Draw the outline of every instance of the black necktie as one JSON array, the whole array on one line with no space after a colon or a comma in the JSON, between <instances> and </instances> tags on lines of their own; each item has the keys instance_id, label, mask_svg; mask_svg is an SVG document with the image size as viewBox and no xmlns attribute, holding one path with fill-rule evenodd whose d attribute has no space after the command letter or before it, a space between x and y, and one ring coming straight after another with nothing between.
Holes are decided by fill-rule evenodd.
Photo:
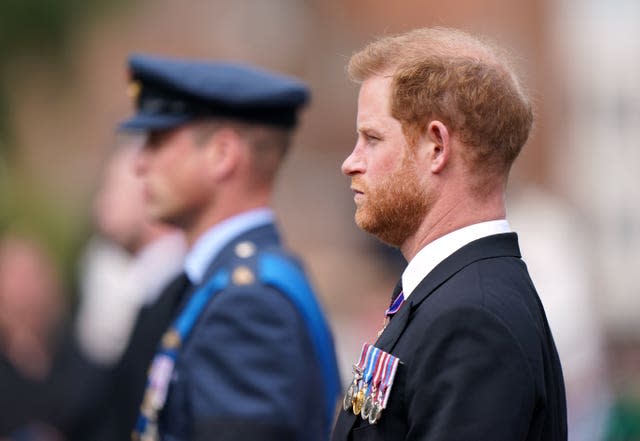
<instances>
[{"instance_id":1,"label":"black necktie","mask_svg":"<svg viewBox=\"0 0 640 441\"><path fill-rule=\"evenodd\" d=\"M167 300L170 305L171 313L173 319L178 313L185 300L193 285L185 272L182 272L168 285L163 294L170 298Z\"/></svg>"}]
</instances>

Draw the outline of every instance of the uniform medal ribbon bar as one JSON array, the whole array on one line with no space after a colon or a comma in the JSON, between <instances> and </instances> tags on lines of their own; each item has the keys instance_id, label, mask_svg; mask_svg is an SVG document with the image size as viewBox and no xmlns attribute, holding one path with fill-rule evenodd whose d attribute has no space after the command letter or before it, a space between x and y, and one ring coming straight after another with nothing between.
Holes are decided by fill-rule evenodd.
<instances>
[{"instance_id":1,"label":"uniform medal ribbon bar","mask_svg":"<svg viewBox=\"0 0 640 441\"><path fill-rule=\"evenodd\" d=\"M389 398L393 382L400 359L372 345L364 343L358 363L353 365L354 378L344 397L343 406L345 411L351 410L355 415L359 415L370 423L375 424L380 418Z\"/></svg>"}]
</instances>

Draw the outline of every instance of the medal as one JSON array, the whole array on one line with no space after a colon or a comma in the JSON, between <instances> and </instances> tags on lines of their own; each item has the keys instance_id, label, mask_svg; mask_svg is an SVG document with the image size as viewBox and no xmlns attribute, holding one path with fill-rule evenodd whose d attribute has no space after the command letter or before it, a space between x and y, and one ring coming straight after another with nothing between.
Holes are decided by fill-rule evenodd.
<instances>
[{"instance_id":1,"label":"medal","mask_svg":"<svg viewBox=\"0 0 640 441\"><path fill-rule=\"evenodd\" d=\"M396 358L389 354L385 354L387 355L382 371L379 387L376 394L372 409L369 415L369 424L375 424L380 419L383 408L383 404L382 402L384 394L388 388L388 380L390 373L392 369L393 363Z\"/></svg>"},{"instance_id":2,"label":"medal","mask_svg":"<svg viewBox=\"0 0 640 441\"><path fill-rule=\"evenodd\" d=\"M369 420L368 420L370 424L376 424L379 419L381 415L382 409L380 402L376 400L373 405L372 409L369 416Z\"/></svg>"},{"instance_id":3,"label":"medal","mask_svg":"<svg viewBox=\"0 0 640 441\"><path fill-rule=\"evenodd\" d=\"M356 395L353 401L353 412L356 416L360 414L362 407L364 399L364 390L360 389Z\"/></svg>"},{"instance_id":4,"label":"medal","mask_svg":"<svg viewBox=\"0 0 640 441\"><path fill-rule=\"evenodd\" d=\"M369 413L368 420L370 424L375 424L381 417L383 411L386 407L397 368L400 361L397 357L387 354L388 358L385 362L379 388L373 402L371 411Z\"/></svg>"},{"instance_id":5,"label":"medal","mask_svg":"<svg viewBox=\"0 0 640 441\"><path fill-rule=\"evenodd\" d=\"M354 380L348 388L343 400L343 409L346 411L351 407L356 387L355 384L355 377Z\"/></svg>"},{"instance_id":6,"label":"medal","mask_svg":"<svg viewBox=\"0 0 640 441\"><path fill-rule=\"evenodd\" d=\"M377 364L381 350L371 345L370 348L365 358L365 368L363 377L361 381L363 384L356 396L356 400L354 402L353 410L355 415L359 415L361 412L370 387L370 383L373 375L374 370Z\"/></svg>"},{"instance_id":7,"label":"medal","mask_svg":"<svg viewBox=\"0 0 640 441\"><path fill-rule=\"evenodd\" d=\"M384 390L382 394L382 409L385 409L387 404L397 369L400 360L394 357L393 361L390 365L390 372L387 380L384 385Z\"/></svg>"},{"instance_id":8,"label":"medal","mask_svg":"<svg viewBox=\"0 0 640 441\"><path fill-rule=\"evenodd\" d=\"M385 316L382 327L377 334L377 338L381 338L380 337L388 325L391 317L397 313L405 301L405 297L403 292L400 293L391 304L385 312Z\"/></svg>"},{"instance_id":9,"label":"medal","mask_svg":"<svg viewBox=\"0 0 640 441\"><path fill-rule=\"evenodd\" d=\"M393 316L400 309L404 302L405 301L405 297L403 292L401 292L392 303L389 308L385 311L385 317L389 318Z\"/></svg>"},{"instance_id":10,"label":"medal","mask_svg":"<svg viewBox=\"0 0 640 441\"><path fill-rule=\"evenodd\" d=\"M360 358L358 363L353 365L353 371L354 377L352 382L347 391L343 400L343 409L346 411L354 406L355 401L357 394L359 390L359 384L362 378L362 374L364 369L365 361L371 349L371 345L367 343L364 343L361 352Z\"/></svg>"},{"instance_id":11,"label":"medal","mask_svg":"<svg viewBox=\"0 0 640 441\"><path fill-rule=\"evenodd\" d=\"M376 424L380 419L387 404L399 362L398 358L366 342L362 348L361 354L358 363L353 365L354 377L343 399L343 408L346 412L350 409L356 416L360 416L371 424ZM400 307L402 303L400 302L396 309Z\"/></svg>"},{"instance_id":12,"label":"medal","mask_svg":"<svg viewBox=\"0 0 640 441\"><path fill-rule=\"evenodd\" d=\"M372 380L369 387L369 392L366 397L361 414L362 418L365 420L369 419L377 393L378 387L387 362L390 356L387 352L380 351L379 355L375 361L375 368Z\"/></svg>"},{"instance_id":13,"label":"medal","mask_svg":"<svg viewBox=\"0 0 640 441\"><path fill-rule=\"evenodd\" d=\"M362 409L361 414L362 419L364 420L368 420L371 411L373 406L373 402L372 395L370 394L366 396Z\"/></svg>"}]
</instances>

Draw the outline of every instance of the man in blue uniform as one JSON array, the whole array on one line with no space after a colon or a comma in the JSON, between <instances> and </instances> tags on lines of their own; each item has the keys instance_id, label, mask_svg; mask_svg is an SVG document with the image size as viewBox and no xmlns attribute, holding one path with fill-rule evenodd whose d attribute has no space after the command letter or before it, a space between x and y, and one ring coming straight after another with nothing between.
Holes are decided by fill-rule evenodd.
<instances>
[{"instance_id":1,"label":"man in blue uniform","mask_svg":"<svg viewBox=\"0 0 640 441\"><path fill-rule=\"evenodd\" d=\"M171 324L165 332L149 370L149 377L133 438L174 441L199 440L322 440L328 437L339 381L331 335L305 276L296 261L282 247L270 205L275 175L287 150L299 111L308 101L309 94L305 85L297 80L249 66L138 55L130 58L130 90L138 112L120 126L123 130L141 130L148 134L135 166L144 183L146 208L154 219L177 226L185 232L190 249L185 260L186 293L173 298L180 299ZM174 290L185 283L175 282L170 289Z\"/></svg>"}]
</instances>

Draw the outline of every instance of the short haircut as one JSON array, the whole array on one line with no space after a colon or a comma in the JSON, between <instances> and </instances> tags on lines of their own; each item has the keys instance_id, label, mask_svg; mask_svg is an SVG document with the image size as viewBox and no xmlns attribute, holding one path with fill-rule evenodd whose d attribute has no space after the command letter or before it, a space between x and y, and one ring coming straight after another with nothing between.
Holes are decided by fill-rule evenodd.
<instances>
[{"instance_id":1,"label":"short haircut","mask_svg":"<svg viewBox=\"0 0 640 441\"><path fill-rule=\"evenodd\" d=\"M249 123L223 118L210 118L200 120L194 125L195 129L194 133L196 144L203 144L217 131L223 128L229 128L235 131L251 148L251 166L253 170L251 178L256 185L272 184L276 176L283 159L288 151L292 141L293 129L261 124Z\"/></svg>"},{"instance_id":2,"label":"short haircut","mask_svg":"<svg viewBox=\"0 0 640 441\"><path fill-rule=\"evenodd\" d=\"M353 55L347 68L352 81L361 82L373 76L392 76L390 112L401 124L410 146L424 133L429 122L435 119L441 120L468 147L463 158L471 170L494 174L506 174L528 138L533 122L532 107L508 61L507 54L491 43L454 29L436 27L415 30L402 34L380 38Z\"/></svg>"}]
</instances>

